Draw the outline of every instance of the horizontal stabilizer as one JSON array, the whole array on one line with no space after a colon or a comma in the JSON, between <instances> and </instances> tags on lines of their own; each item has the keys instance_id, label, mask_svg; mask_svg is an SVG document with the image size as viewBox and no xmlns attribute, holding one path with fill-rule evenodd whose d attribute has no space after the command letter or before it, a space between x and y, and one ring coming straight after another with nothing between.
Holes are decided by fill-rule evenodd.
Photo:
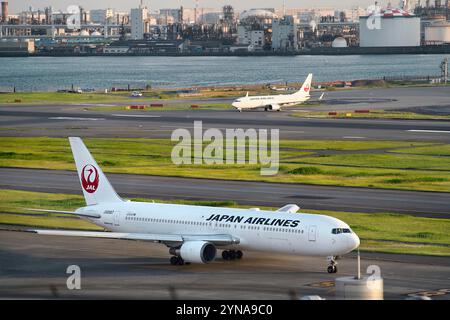
<instances>
[{"instance_id":1,"label":"horizontal stabilizer","mask_svg":"<svg viewBox=\"0 0 450 320\"><path fill-rule=\"evenodd\" d=\"M102 217L98 214L94 213L85 213L70 211L53 210L45 209L38 209L28 208L24 208L25 210L37 212L54 213L67 214L71 214L83 217L96 218L98 218Z\"/></svg>"}]
</instances>

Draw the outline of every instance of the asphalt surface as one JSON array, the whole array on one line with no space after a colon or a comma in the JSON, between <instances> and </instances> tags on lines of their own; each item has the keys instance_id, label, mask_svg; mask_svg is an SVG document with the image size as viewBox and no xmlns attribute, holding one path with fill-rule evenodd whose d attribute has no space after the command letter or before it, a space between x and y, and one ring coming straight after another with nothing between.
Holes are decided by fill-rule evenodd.
<instances>
[{"instance_id":1,"label":"asphalt surface","mask_svg":"<svg viewBox=\"0 0 450 320\"><path fill-rule=\"evenodd\" d=\"M429 141L450 142L450 121L398 120L332 119L307 119L289 116L295 112L322 110L394 109L398 110L416 107L426 110L448 109L450 105L450 87L431 87L427 88L403 88L339 91L327 93L324 106L304 106L289 108L281 112L265 112L257 110L239 113L232 109L215 110L147 111L123 111L87 110L93 105L54 105L28 106L6 105L0 106L0 136L53 136L64 137L71 136L94 137L144 137L169 138L174 129L181 128L192 129L194 120L203 122L204 129L215 128L223 130L227 128L252 128L279 129L281 138L288 139L349 139ZM179 103L183 101L187 104L197 104L198 100L177 100L170 103ZM213 103L220 101L230 103L232 99L212 99L205 101Z\"/></svg>"},{"instance_id":2,"label":"asphalt surface","mask_svg":"<svg viewBox=\"0 0 450 320\"><path fill-rule=\"evenodd\" d=\"M426 217L443 218L450 218L450 193L424 192L345 187L321 186L238 181L232 181L139 175L123 174L107 174L108 178L118 193L123 197L131 198L139 197L168 200L180 199L220 201L228 200L247 205L280 207L292 203L298 204L305 212L309 209L360 212L392 212ZM7 168L0 168L0 188L53 193L81 194L81 189L76 172L69 171Z\"/></svg>"},{"instance_id":3,"label":"asphalt surface","mask_svg":"<svg viewBox=\"0 0 450 320\"><path fill-rule=\"evenodd\" d=\"M245 252L242 260L224 261L220 258L208 265L171 266L168 261L170 256L165 245L142 242L50 236L44 236L24 232L0 231L0 298L43 299L117 299L242 299L266 300L298 298L307 295L318 295L327 299L335 299L334 280L338 277L355 275L357 268L355 255L351 254L338 261L338 274L326 274L326 258L311 258L255 252ZM369 265L379 265L384 282L384 299L405 299L413 295L425 295L435 299L450 299L450 258L361 253L361 269L364 276ZM70 265L79 265L81 272L81 290L68 290L66 283L69 276L66 272Z\"/></svg>"},{"instance_id":4,"label":"asphalt surface","mask_svg":"<svg viewBox=\"0 0 450 320\"><path fill-rule=\"evenodd\" d=\"M209 265L171 266L168 262L169 254L163 245L142 242L44 236L24 232L0 231L0 298L51 298L202 299L286 299L308 295L319 295L328 299L335 299L333 282L336 277L356 275L356 257L353 253L339 261L339 275L330 275L325 272L327 264L324 258L311 258L251 252L246 252L243 260L230 262L219 259ZM239 113L233 110L139 111L88 111L86 107L105 106L97 104L28 106L6 105L0 106L0 136L19 136L144 137L167 138L177 128L192 129L194 120L202 120L204 128L277 128L282 139L328 139L395 140L450 142L450 121L415 121L340 119L305 119L289 116L295 112L318 110L323 111L368 109L411 110L428 114L447 114L450 109L450 87L430 88L402 88L358 90L327 92L322 106L301 106L281 112L265 112L255 111ZM448 218L449 212L450 194L406 191L246 182L114 174L107 174L113 185L123 197L140 197L164 199L232 200L242 204L280 207L288 203L297 203L304 210L319 209L361 212L384 212L389 211L427 217ZM386 299L405 299L412 295L425 295L435 299L450 299L450 258L406 255L371 254L362 253L362 272L370 265L380 265ZM75 194L82 194L75 172L26 169L0 168L0 188ZM79 265L82 273L82 290L68 290L66 269L71 265ZM171 103L197 104L205 102L194 99L182 99ZM210 99L210 103L231 102L231 99Z\"/></svg>"}]
</instances>

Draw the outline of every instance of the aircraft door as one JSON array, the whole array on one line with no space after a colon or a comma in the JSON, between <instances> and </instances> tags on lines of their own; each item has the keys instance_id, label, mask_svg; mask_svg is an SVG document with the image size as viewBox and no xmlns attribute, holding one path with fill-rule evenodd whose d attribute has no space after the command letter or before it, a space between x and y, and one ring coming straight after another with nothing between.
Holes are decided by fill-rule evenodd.
<instances>
[{"instance_id":1,"label":"aircraft door","mask_svg":"<svg viewBox=\"0 0 450 320\"><path fill-rule=\"evenodd\" d=\"M114 226L120 226L120 220L121 212L119 211L115 211L114 214Z\"/></svg>"},{"instance_id":2,"label":"aircraft door","mask_svg":"<svg viewBox=\"0 0 450 320\"><path fill-rule=\"evenodd\" d=\"M309 226L308 231L308 240L311 241L316 241L317 227L318 226Z\"/></svg>"}]
</instances>

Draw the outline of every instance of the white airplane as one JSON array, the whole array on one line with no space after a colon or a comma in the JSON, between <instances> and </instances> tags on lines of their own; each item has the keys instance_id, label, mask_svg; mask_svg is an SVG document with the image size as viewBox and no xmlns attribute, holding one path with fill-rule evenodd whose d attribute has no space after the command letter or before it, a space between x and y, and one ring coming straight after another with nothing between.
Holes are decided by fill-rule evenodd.
<instances>
[{"instance_id":1,"label":"white airplane","mask_svg":"<svg viewBox=\"0 0 450 320\"><path fill-rule=\"evenodd\" d=\"M110 232L67 231L53 230L30 230L39 234L48 235L121 239L145 241L161 243L167 246L171 255L170 264L175 265L182 265L186 263L211 263L216 257L217 249L223 250L222 255L224 260L240 259L243 255L242 250L268 251L298 255L327 257L329 262L327 271L334 274L337 270L336 265L336 258L355 249L360 245L360 240L347 224L335 218L323 215L296 213L300 208L296 205L287 205L274 212L256 209L242 209L136 202L126 201L120 198L80 138L74 137L69 139L86 203L85 207L80 208L75 211L66 211L33 209L29 210L57 213L74 214L108 230Z\"/></svg>"},{"instance_id":2,"label":"white airplane","mask_svg":"<svg viewBox=\"0 0 450 320\"><path fill-rule=\"evenodd\" d=\"M311 98L310 93L313 74L309 74L307 77L300 90L292 94L271 95L265 96L249 96L248 94L244 97L236 99L232 104L239 112L246 109L251 109L264 108L265 111L280 111L282 107L287 106L292 106L297 105L303 103L307 101Z\"/></svg>"}]
</instances>

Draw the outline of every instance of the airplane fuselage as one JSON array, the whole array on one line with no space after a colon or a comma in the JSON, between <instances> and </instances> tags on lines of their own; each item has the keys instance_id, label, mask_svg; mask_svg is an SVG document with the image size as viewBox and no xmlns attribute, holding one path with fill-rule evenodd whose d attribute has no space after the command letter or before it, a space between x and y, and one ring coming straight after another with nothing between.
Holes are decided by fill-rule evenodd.
<instances>
[{"instance_id":1,"label":"airplane fuselage","mask_svg":"<svg viewBox=\"0 0 450 320\"><path fill-rule=\"evenodd\" d=\"M141 234L178 234L199 236L204 235L228 235L239 240L235 244L222 247L221 249L230 248L247 250L266 251L312 256L335 256L347 253L359 246L359 239L346 223L329 216L300 213L286 213L248 209L222 208L197 206L131 202L107 203L79 208L77 212L85 212L100 214L100 219L89 218L90 221L111 231ZM337 233L332 231L338 229L348 231Z\"/></svg>"},{"instance_id":2,"label":"airplane fuselage","mask_svg":"<svg viewBox=\"0 0 450 320\"><path fill-rule=\"evenodd\" d=\"M253 96L243 97L235 100L232 104L233 107L240 110L248 109L265 108L269 108L275 106L280 106L280 107L297 105L305 102L310 99L310 96L290 95L272 95L268 96Z\"/></svg>"}]
</instances>

